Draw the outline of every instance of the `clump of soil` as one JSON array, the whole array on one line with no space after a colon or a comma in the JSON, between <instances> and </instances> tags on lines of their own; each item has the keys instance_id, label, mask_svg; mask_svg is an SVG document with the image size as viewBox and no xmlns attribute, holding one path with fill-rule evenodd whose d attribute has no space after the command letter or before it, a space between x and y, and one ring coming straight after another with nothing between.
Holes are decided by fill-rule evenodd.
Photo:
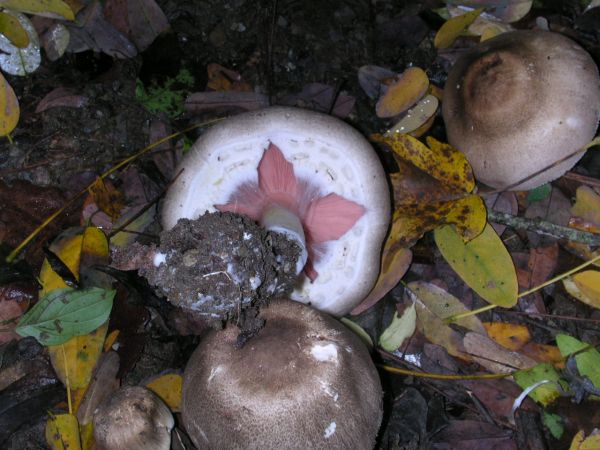
<instances>
[{"instance_id":1,"label":"clump of soil","mask_svg":"<svg viewBox=\"0 0 600 450\"><path fill-rule=\"evenodd\" d=\"M159 248L138 246L118 256L112 262L122 266L123 261L137 259L138 273L143 276L174 304L201 318L214 322L236 317L243 319L246 315L241 312L251 306L255 306L271 298L284 297L290 294L297 276L295 270L300 248L281 234L267 231L248 218L231 213L207 213L195 220L182 219L170 230L161 232ZM146 255L139 259L140 252Z\"/></svg>"}]
</instances>

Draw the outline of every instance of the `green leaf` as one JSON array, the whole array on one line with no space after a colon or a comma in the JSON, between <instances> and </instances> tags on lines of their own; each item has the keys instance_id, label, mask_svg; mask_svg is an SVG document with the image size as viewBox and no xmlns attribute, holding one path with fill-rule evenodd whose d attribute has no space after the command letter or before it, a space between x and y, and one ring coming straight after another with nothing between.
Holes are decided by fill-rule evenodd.
<instances>
[{"instance_id":1,"label":"green leaf","mask_svg":"<svg viewBox=\"0 0 600 450\"><path fill-rule=\"evenodd\" d=\"M560 439L564 431L564 424L562 419L559 415L551 413L544 411L542 415L542 420L544 424L548 429L552 435L556 439Z\"/></svg>"},{"instance_id":2,"label":"green leaf","mask_svg":"<svg viewBox=\"0 0 600 450\"><path fill-rule=\"evenodd\" d=\"M546 407L562 394L561 393L556 383L560 380L560 376L551 364L544 363L527 370L519 370L513 374L515 381L521 388L526 389L539 382L550 381L555 383L545 383L540 385L528 394L532 399Z\"/></svg>"},{"instance_id":3,"label":"green leaf","mask_svg":"<svg viewBox=\"0 0 600 450\"><path fill-rule=\"evenodd\" d=\"M434 231L435 241L442 255L454 270L465 282L471 288L484 299L490 303L498 306L510 308L516 304L518 297L518 287L516 271L511 258L502 241L490 225L486 224L483 232L466 244L462 238L455 230L453 226L445 226L438 228Z\"/></svg>"},{"instance_id":4,"label":"green leaf","mask_svg":"<svg viewBox=\"0 0 600 450\"><path fill-rule=\"evenodd\" d=\"M552 187L550 183L545 184L533 189L527 192L527 198L528 202L534 202L543 200L547 198L551 193Z\"/></svg>"},{"instance_id":5,"label":"green leaf","mask_svg":"<svg viewBox=\"0 0 600 450\"><path fill-rule=\"evenodd\" d=\"M415 305L414 303L405 309L402 315L395 314L391 323L384 331L381 335L379 341L379 345L385 350L391 352L395 351L401 346L405 339L409 338L414 332L416 328L416 323L417 317Z\"/></svg>"},{"instance_id":6,"label":"green leaf","mask_svg":"<svg viewBox=\"0 0 600 450\"><path fill-rule=\"evenodd\" d=\"M43 345L60 345L72 337L86 334L96 329L108 319L116 291L99 288L93 288L85 290L75 290L67 288L54 290L44 297L29 311L22 317L15 331L22 336L33 336Z\"/></svg>"},{"instance_id":7,"label":"green leaf","mask_svg":"<svg viewBox=\"0 0 600 450\"><path fill-rule=\"evenodd\" d=\"M589 378L596 388L600 388L600 352L591 346L588 350L580 352L575 357L577 368L581 376L584 376ZM556 341L562 355L566 357L589 346L585 343L571 336L563 334L556 335Z\"/></svg>"}]
</instances>

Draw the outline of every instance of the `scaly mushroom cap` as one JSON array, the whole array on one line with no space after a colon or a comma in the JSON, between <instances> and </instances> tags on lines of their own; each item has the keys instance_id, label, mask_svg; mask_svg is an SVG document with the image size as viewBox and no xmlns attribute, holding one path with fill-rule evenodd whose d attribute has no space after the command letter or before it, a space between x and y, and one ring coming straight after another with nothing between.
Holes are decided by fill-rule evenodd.
<instances>
[{"instance_id":1,"label":"scaly mushroom cap","mask_svg":"<svg viewBox=\"0 0 600 450\"><path fill-rule=\"evenodd\" d=\"M497 36L480 44L467 54L460 58L450 71L444 92L443 113L449 143L466 154L478 180L494 188L504 188L567 156L587 144L594 136L600 116L600 80L597 67L588 53L573 41L557 33L542 31L514 31ZM582 157L581 153L514 188L528 190L560 177Z\"/></svg>"},{"instance_id":2,"label":"scaly mushroom cap","mask_svg":"<svg viewBox=\"0 0 600 450\"><path fill-rule=\"evenodd\" d=\"M171 431L174 425L174 419L169 409L158 396L148 389L138 386L127 386L118 390L101 404L94 413L94 435L100 450L130 450L134 449L155 450L169 450L171 441Z\"/></svg>"},{"instance_id":3,"label":"scaly mushroom cap","mask_svg":"<svg viewBox=\"0 0 600 450\"><path fill-rule=\"evenodd\" d=\"M199 138L180 165L183 171L168 191L162 210L163 225L168 230L182 217L195 219L206 211L213 212L218 205L220 210L245 214L264 225L273 220L301 224L300 239L306 238L309 262L291 298L336 315L345 315L366 296L378 277L381 247L390 221L390 194L385 174L375 151L361 134L345 123L333 117L299 108L271 107L259 111L242 114L218 123ZM284 207L284 214L272 214L266 219L270 203L276 202Z\"/></svg>"},{"instance_id":4,"label":"scaly mushroom cap","mask_svg":"<svg viewBox=\"0 0 600 450\"><path fill-rule=\"evenodd\" d=\"M239 330L234 325L203 338L184 371L182 410L183 422L188 433L198 448L256 449L333 448L364 449L373 448L382 416L382 391L378 375L368 352L360 339L334 318L299 303L285 300L273 302L261 311L266 323L264 328L241 349L234 347Z\"/></svg>"}]
</instances>

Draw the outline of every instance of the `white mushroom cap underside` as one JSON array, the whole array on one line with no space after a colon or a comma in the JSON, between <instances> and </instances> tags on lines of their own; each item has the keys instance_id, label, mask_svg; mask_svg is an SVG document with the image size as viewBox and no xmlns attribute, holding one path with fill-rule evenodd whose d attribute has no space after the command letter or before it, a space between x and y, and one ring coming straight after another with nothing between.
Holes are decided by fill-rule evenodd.
<instances>
[{"instance_id":1,"label":"white mushroom cap underside","mask_svg":"<svg viewBox=\"0 0 600 450\"><path fill-rule=\"evenodd\" d=\"M378 274L381 247L390 219L389 192L385 174L373 149L362 135L344 122L329 116L296 108L273 107L260 111L239 115L220 123L206 132L194 145L179 167L185 169L169 190L163 209L163 224L166 229L173 227L179 218L195 218L207 211L215 211L214 205L226 203L235 188L244 182L258 180L257 167L265 149L272 143L279 147L286 159L293 163L296 178L309 179L311 183L320 187L322 196L333 192L366 207L365 215L340 239L327 243L327 255L314 265L319 275L313 284L304 275L292 295L292 299L311 304L319 309L338 315L346 314L369 293Z\"/></svg>"}]
</instances>

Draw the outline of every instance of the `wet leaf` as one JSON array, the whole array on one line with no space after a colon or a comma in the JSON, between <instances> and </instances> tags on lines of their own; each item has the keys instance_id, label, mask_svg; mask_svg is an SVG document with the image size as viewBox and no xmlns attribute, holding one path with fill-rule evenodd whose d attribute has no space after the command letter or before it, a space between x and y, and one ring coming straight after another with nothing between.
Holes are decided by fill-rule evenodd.
<instances>
[{"instance_id":1,"label":"wet leaf","mask_svg":"<svg viewBox=\"0 0 600 450\"><path fill-rule=\"evenodd\" d=\"M4 12L16 18L28 35L29 43L25 48L20 48L12 44L8 38L0 34L0 68L4 71L12 75L24 76L33 72L39 67L41 60L40 48L37 33L29 19L24 14L9 12Z\"/></svg>"},{"instance_id":2,"label":"wet leaf","mask_svg":"<svg viewBox=\"0 0 600 450\"><path fill-rule=\"evenodd\" d=\"M429 86L429 80L426 73L418 67L410 67L403 72L388 88L384 95L378 101L376 107L376 113L379 118L387 118L396 116L406 111L423 97L427 91Z\"/></svg>"},{"instance_id":3,"label":"wet leaf","mask_svg":"<svg viewBox=\"0 0 600 450\"><path fill-rule=\"evenodd\" d=\"M411 303L401 314L397 313L394 316L390 325L384 330L379 339L379 345L386 351L392 352L400 348L404 341L414 334L416 327L416 309L414 303Z\"/></svg>"},{"instance_id":4,"label":"wet leaf","mask_svg":"<svg viewBox=\"0 0 600 450\"><path fill-rule=\"evenodd\" d=\"M374 305L398 284L410 266L412 259L412 252L408 249L403 247L398 243L396 235L390 234L385 243L382 255L382 262L379 275L375 285L366 298L357 306L351 312L352 315L357 315Z\"/></svg>"},{"instance_id":5,"label":"wet leaf","mask_svg":"<svg viewBox=\"0 0 600 450\"><path fill-rule=\"evenodd\" d=\"M438 228L434 231L435 241L444 258L463 280L470 287L489 303L503 307L511 307L516 304L518 296L518 286L515 268L509 254L501 240L490 225L488 224L480 235L466 244L452 226L445 226Z\"/></svg>"},{"instance_id":6,"label":"wet leaf","mask_svg":"<svg viewBox=\"0 0 600 450\"><path fill-rule=\"evenodd\" d=\"M76 417L71 414L60 414L56 415L52 415L46 424L45 435L48 446L53 450L81 450L81 445L79 431L79 425Z\"/></svg>"},{"instance_id":7,"label":"wet leaf","mask_svg":"<svg viewBox=\"0 0 600 450\"><path fill-rule=\"evenodd\" d=\"M595 450L600 449L600 430L595 429L586 437L585 433L582 429L575 435L568 450Z\"/></svg>"},{"instance_id":8,"label":"wet leaf","mask_svg":"<svg viewBox=\"0 0 600 450\"><path fill-rule=\"evenodd\" d=\"M182 389L182 376L178 373L167 373L155 378L146 384L146 387L159 396L171 410L173 412L179 412L181 407Z\"/></svg>"},{"instance_id":9,"label":"wet leaf","mask_svg":"<svg viewBox=\"0 0 600 450\"><path fill-rule=\"evenodd\" d=\"M394 133L401 133L414 135L414 132L428 123L432 124L433 123L432 119L437 111L439 103L439 101L434 95L428 95L423 98L414 106L407 111L405 115L385 133L386 135ZM418 132L421 134L428 130L425 129Z\"/></svg>"},{"instance_id":10,"label":"wet leaf","mask_svg":"<svg viewBox=\"0 0 600 450\"><path fill-rule=\"evenodd\" d=\"M1 0L0 5L3 7L13 10L46 17L60 19L74 20L74 14L69 5L61 0Z\"/></svg>"},{"instance_id":11,"label":"wet leaf","mask_svg":"<svg viewBox=\"0 0 600 450\"><path fill-rule=\"evenodd\" d=\"M13 90L4 77L0 73L0 136L6 136L15 128L18 122L20 114L20 110L18 100Z\"/></svg>"},{"instance_id":12,"label":"wet leaf","mask_svg":"<svg viewBox=\"0 0 600 450\"><path fill-rule=\"evenodd\" d=\"M589 271L584 271L562 280L565 288L569 294L586 304L595 308L600 309L600 271L588 270Z\"/></svg>"},{"instance_id":13,"label":"wet leaf","mask_svg":"<svg viewBox=\"0 0 600 450\"><path fill-rule=\"evenodd\" d=\"M527 326L526 325L500 322L489 322L483 324L490 338L502 346L508 349L517 351L531 341L531 335Z\"/></svg>"},{"instance_id":14,"label":"wet leaf","mask_svg":"<svg viewBox=\"0 0 600 450\"><path fill-rule=\"evenodd\" d=\"M448 19L439 29L434 39L434 46L439 49L447 48L452 45L457 38L464 32L483 11L482 7L461 15Z\"/></svg>"},{"instance_id":15,"label":"wet leaf","mask_svg":"<svg viewBox=\"0 0 600 450\"><path fill-rule=\"evenodd\" d=\"M22 317L15 331L22 336L33 336L43 345L58 345L64 343L72 337L85 334L94 330L107 321L111 309L115 291L109 291L99 288L92 288L87 290L77 291L70 289L57 289L46 295Z\"/></svg>"},{"instance_id":16,"label":"wet leaf","mask_svg":"<svg viewBox=\"0 0 600 450\"><path fill-rule=\"evenodd\" d=\"M29 36L19 21L15 16L4 12L0 12L0 33L7 37L14 46L20 48L26 48L29 44Z\"/></svg>"},{"instance_id":17,"label":"wet leaf","mask_svg":"<svg viewBox=\"0 0 600 450\"><path fill-rule=\"evenodd\" d=\"M543 383L528 394L532 399L546 407L559 397L561 393L557 385L558 381L560 380L560 376L551 364L539 364L531 369L516 371L513 375L516 382L521 388L525 389L537 383L545 380L552 381L552 383Z\"/></svg>"},{"instance_id":18,"label":"wet leaf","mask_svg":"<svg viewBox=\"0 0 600 450\"><path fill-rule=\"evenodd\" d=\"M575 338L565 334L560 334L556 336L557 344L563 356L567 357L572 354L578 352L575 356L575 360L577 364L577 368L581 376L588 377L596 388L600 388L600 352L594 348L588 348L589 345ZM581 351L586 348L589 350Z\"/></svg>"}]
</instances>

